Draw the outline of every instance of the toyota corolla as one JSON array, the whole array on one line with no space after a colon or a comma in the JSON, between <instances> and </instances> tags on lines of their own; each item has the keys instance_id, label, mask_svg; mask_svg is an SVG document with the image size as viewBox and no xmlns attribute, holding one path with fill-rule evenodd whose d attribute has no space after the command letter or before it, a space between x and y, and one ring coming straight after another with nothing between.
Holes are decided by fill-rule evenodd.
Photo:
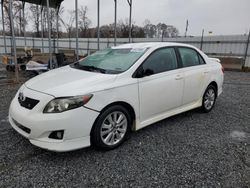
<instances>
[{"instance_id":1,"label":"toyota corolla","mask_svg":"<svg viewBox=\"0 0 250 188\"><path fill-rule=\"evenodd\" d=\"M9 110L9 121L13 128L35 145L42 148L55 151L68 151L86 147L93 145L103 149L112 149L120 145L131 131L135 131L168 117L196 108L200 108L205 112L211 111L215 105L216 99L222 92L223 78L224 80L223 69L217 59L210 58L198 49L190 45L173 43L139 43L135 44L126 44L99 51L73 64L39 75L23 84L12 101Z\"/></svg>"}]
</instances>

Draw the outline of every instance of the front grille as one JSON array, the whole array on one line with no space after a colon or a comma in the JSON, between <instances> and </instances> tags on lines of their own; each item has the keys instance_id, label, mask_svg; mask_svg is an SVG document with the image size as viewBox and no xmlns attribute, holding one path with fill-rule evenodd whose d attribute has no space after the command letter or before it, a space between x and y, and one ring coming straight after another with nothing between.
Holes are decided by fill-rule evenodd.
<instances>
[{"instance_id":1,"label":"front grille","mask_svg":"<svg viewBox=\"0 0 250 188\"><path fill-rule=\"evenodd\" d=\"M26 98L22 97L22 99L19 95L18 100L21 106L26 108L30 110L32 110L39 102L39 100L28 98L30 97L24 97Z\"/></svg>"},{"instance_id":2,"label":"front grille","mask_svg":"<svg viewBox=\"0 0 250 188\"><path fill-rule=\"evenodd\" d=\"M28 128L22 125L12 118L12 119L16 126L22 130L23 131L29 134L30 134L31 130Z\"/></svg>"}]
</instances>

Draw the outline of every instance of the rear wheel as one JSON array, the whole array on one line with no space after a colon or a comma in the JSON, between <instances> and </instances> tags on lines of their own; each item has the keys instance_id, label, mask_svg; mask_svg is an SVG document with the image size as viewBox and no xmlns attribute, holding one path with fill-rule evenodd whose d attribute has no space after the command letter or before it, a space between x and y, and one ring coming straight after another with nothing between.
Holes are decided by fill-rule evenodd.
<instances>
[{"instance_id":1,"label":"rear wheel","mask_svg":"<svg viewBox=\"0 0 250 188\"><path fill-rule=\"evenodd\" d=\"M100 148L108 150L113 149L117 147L124 142L125 139L130 129L131 125L131 117L127 109L122 106L118 105L115 105L110 107L102 112L98 118L93 128L91 135L91 140L94 145Z\"/></svg>"},{"instance_id":2,"label":"rear wheel","mask_svg":"<svg viewBox=\"0 0 250 188\"><path fill-rule=\"evenodd\" d=\"M204 94L203 99L202 108L204 112L210 112L213 108L215 104L216 100L217 93L216 89L213 85L209 85Z\"/></svg>"}]
</instances>

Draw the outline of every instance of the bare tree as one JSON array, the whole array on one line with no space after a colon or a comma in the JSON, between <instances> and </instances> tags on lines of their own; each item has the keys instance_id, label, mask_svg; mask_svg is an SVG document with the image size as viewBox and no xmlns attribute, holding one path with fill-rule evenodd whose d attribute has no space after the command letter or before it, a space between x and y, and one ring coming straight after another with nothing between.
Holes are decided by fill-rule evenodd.
<instances>
[{"instance_id":1,"label":"bare tree","mask_svg":"<svg viewBox=\"0 0 250 188\"><path fill-rule=\"evenodd\" d=\"M175 37L179 36L179 32L177 28L173 26L168 26L167 31L168 37Z\"/></svg>"},{"instance_id":2,"label":"bare tree","mask_svg":"<svg viewBox=\"0 0 250 188\"><path fill-rule=\"evenodd\" d=\"M145 36L145 35L144 31L142 27L136 25L132 25L132 37L139 38L144 38Z\"/></svg>"},{"instance_id":3,"label":"bare tree","mask_svg":"<svg viewBox=\"0 0 250 188\"><path fill-rule=\"evenodd\" d=\"M129 25L129 19L127 18L124 20L121 19L121 21L120 19L117 25L118 29L117 28L118 32L117 30L119 37L125 38L128 38L129 36L129 28L130 30ZM132 33L133 31L133 25L135 25L135 21L131 21L132 27Z\"/></svg>"},{"instance_id":4,"label":"bare tree","mask_svg":"<svg viewBox=\"0 0 250 188\"><path fill-rule=\"evenodd\" d=\"M112 32L110 25L104 25L100 27L100 36L103 38L111 38L112 34L111 32Z\"/></svg>"},{"instance_id":5,"label":"bare tree","mask_svg":"<svg viewBox=\"0 0 250 188\"><path fill-rule=\"evenodd\" d=\"M62 16L64 12L64 7L61 6L59 10L55 9L50 9L50 12L49 19L47 17L47 8L44 8L43 13L43 20L44 22L42 27L42 25L40 17L41 17L41 13L38 7L38 10L35 4L35 8L33 14L33 19L34 23L33 26L37 34L38 32L39 34L39 29L41 24L41 31L42 29L45 37L48 36L48 21L49 21L52 35L55 36L55 34L57 31L57 13L58 15L58 21L59 31L60 31L61 26L61 22L64 26L64 20L63 22ZM39 37L39 36L40 35L36 36Z\"/></svg>"},{"instance_id":6,"label":"bare tree","mask_svg":"<svg viewBox=\"0 0 250 188\"><path fill-rule=\"evenodd\" d=\"M150 20L146 19L143 24L144 26L144 31L147 38L153 38L155 36L156 32L156 26L152 24L151 24Z\"/></svg>"},{"instance_id":7,"label":"bare tree","mask_svg":"<svg viewBox=\"0 0 250 188\"><path fill-rule=\"evenodd\" d=\"M144 31L147 38L151 38L155 37L159 38L170 37L177 37L179 35L179 31L178 30L175 26L171 25L168 25L164 23L158 23L157 25L151 24L150 20L145 20L144 23Z\"/></svg>"},{"instance_id":8,"label":"bare tree","mask_svg":"<svg viewBox=\"0 0 250 188\"><path fill-rule=\"evenodd\" d=\"M129 36L129 24L128 20L129 19L125 20L125 23L122 19L118 21L118 24L117 24L120 29L119 33L118 31L120 37L125 38Z\"/></svg>"},{"instance_id":9,"label":"bare tree","mask_svg":"<svg viewBox=\"0 0 250 188\"><path fill-rule=\"evenodd\" d=\"M40 37L40 30L39 32L40 25L40 21L41 13L40 9L38 5L31 5L30 8L31 15L30 16L30 20L32 21L32 25L35 32L35 36L38 37Z\"/></svg>"},{"instance_id":10,"label":"bare tree","mask_svg":"<svg viewBox=\"0 0 250 188\"><path fill-rule=\"evenodd\" d=\"M22 9L22 3L20 1L16 0L14 0L13 3L13 8L12 13L13 11L13 15L14 21L13 19L14 28L15 32L21 34L22 32L22 25L24 21L26 24L26 21L24 20L23 19L21 11ZM5 0L3 3L4 13L5 23L3 23L7 26L6 29L11 33L12 33L10 23L10 15L9 4L9 0ZM18 31L20 32L17 32Z\"/></svg>"},{"instance_id":11,"label":"bare tree","mask_svg":"<svg viewBox=\"0 0 250 188\"><path fill-rule=\"evenodd\" d=\"M73 23L74 25L75 19L75 11L71 10L69 12L68 10L69 17L68 15L68 20L64 21L62 19L62 22L66 30L67 30L68 36L70 38L72 37L72 33L74 30Z\"/></svg>"},{"instance_id":12,"label":"bare tree","mask_svg":"<svg viewBox=\"0 0 250 188\"><path fill-rule=\"evenodd\" d=\"M89 26L91 25L91 21L88 17L87 15L88 11L88 10L87 6L81 6L79 12L78 10L79 14L79 23L81 32L80 35L82 37L87 37Z\"/></svg>"},{"instance_id":13,"label":"bare tree","mask_svg":"<svg viewBox=\"0 0 250 188\"><path fill-rule=\"evenodd\" d=\"M159 23L156 25L156 29L157 37L160 38L161 37L162 38L166 37L167 31L168 26L164 23Z\"/></svg>"},{"instance_id":14,"label":"bare tree","mask_svg":"<svg viewBox=\"0 0 250 188\"><path fill-rule=\"evenodd\" d=\"M64 12L64 7L61 6L59 10L55 9L51 9L50 12L50 20L52 33L53 32L55 33L57 29L57 15L58 17L58 25L60 29L61 25L60 22L62 22L63 21L62 16Z\"/></svg>"}]
</instances>

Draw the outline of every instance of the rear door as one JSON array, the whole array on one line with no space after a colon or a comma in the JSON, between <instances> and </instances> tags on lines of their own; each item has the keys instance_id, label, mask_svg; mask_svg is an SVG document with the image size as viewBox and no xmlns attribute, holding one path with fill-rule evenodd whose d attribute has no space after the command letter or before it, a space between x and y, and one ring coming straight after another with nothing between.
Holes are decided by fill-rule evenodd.
<instances>
[{"instance_id":1,"label":"rear door","mask_svg":"<svg viewBox=\"0 0 250 188\"><path fill-rule=\"evenodd\" d=\"M178 47L179 56L183 66L182 70L184 78L184 86L183 101L183 105L191 104L192 103L196 102L200 99L203 94L204 86L208 79L209 73L208 67L207 66L204 60L200 54L195 49L186 47Z\"/></svg>"},{"instance_id":2,"label":"rear door","mask_svg":"<svg viewBox=\"0 0 250 188\"><path fill-rule=\"evenodd\" d=\"M143 70L144 74L142 78L138 78L139 86L140 114L140 118L141 122L147 124L147 122L160 115L170 110L177 108L182 104L182 100L183 88L184 84L183 77L178 68L178 64L175 49L171 47L159 49L151 54L140 67L139 69Z\"/></svg>"}]
</instances>

